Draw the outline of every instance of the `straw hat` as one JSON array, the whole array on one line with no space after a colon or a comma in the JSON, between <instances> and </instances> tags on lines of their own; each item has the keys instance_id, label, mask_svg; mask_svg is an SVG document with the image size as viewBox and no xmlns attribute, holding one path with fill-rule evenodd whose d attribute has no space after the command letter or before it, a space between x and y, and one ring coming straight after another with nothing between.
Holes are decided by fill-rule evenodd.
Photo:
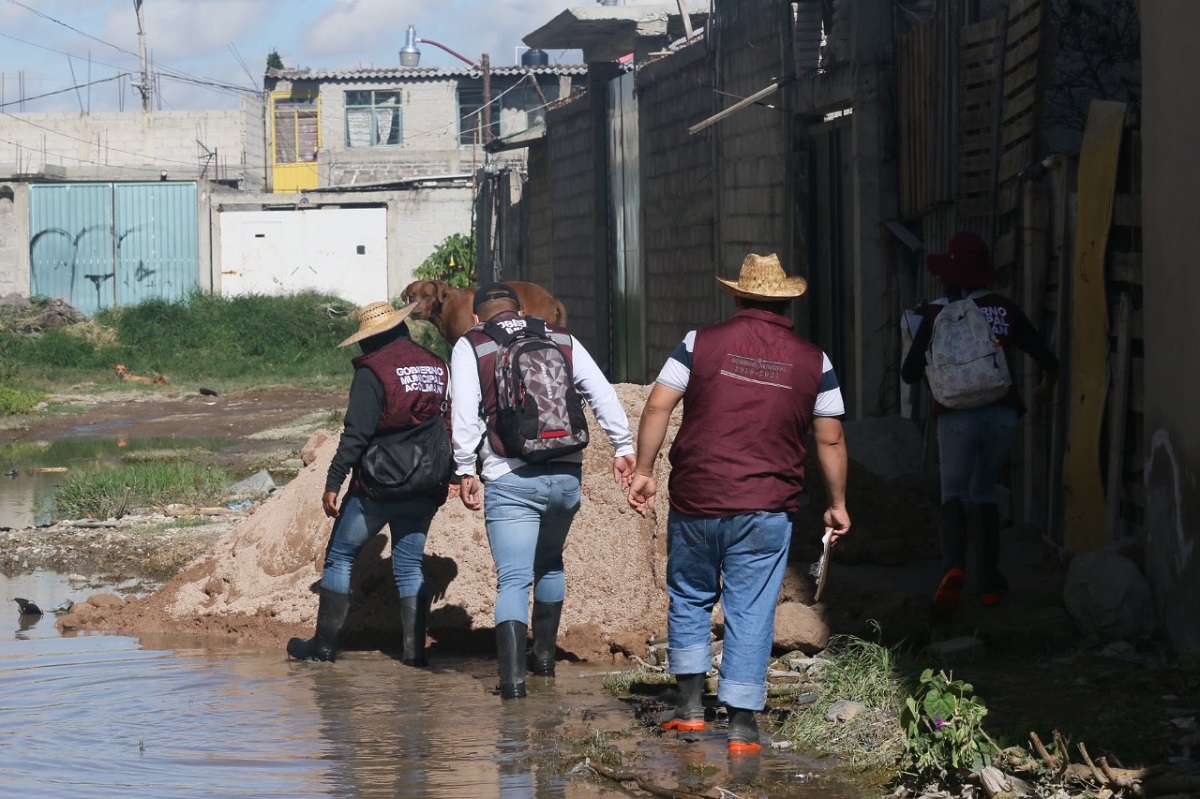
<instances>
[{"instance_id":1,"label":"straw hat","mask_svg":"<svg viewBox=\"0 0 1200 799\"><path fill-rule=\"evenodd\" d=\"M398 310L389 302L375 302L360 308L358 312L359 327L358 331L340 343L337 348L342 348L370 337L388 331L406 320L418 304L414 302Z\"/></svg>"},{"instance_id":2,"label":"straw hat","mask_svg":"<svg viewBox=\"0 0 1200 799\"><path fill-rule=\"evenodd\" d=\"M733 296L756 300L779 301L797 298L805 293L808 283L803 277L786 275L777 255L773 253L765 256L750 253L746 256L737 281L716 278L724 289Z\"/></svg>"}]
</instances>

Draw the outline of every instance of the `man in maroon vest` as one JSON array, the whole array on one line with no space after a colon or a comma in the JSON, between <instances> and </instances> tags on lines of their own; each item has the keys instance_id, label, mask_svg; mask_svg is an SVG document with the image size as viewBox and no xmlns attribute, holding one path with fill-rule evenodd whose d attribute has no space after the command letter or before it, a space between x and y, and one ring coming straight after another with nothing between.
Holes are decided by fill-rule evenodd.
<instances>
[{"instance_id":1,"label":"man in maroon vest","mask_svg":"<svg viewBox=\"0 0 1200 799\"><path fill-rule=\"evenodd\" d=\"M442 414L448 429L447 395L450 369L443 359L412 341L405 320L415 307L415 303L397 311L390 303L378 302L363 307L358 313L359 330L341 343L340 348L359 342L363 354L352 361L355 367L339 445L329 467L321 504L327 516L335 519L324 564L315 636L311 639L292 638L287 645L288 655L298 660L335 661L338 635L348 612L352 564L367 542L387 524L391 533L393 573L401 601L402 661L409 666L425 666L426 619L429 605L422 568L425 541L434 513L447 499L449 480L425 495L394 501L375 501L366 494L359 477L360 461L375 437L408 429ZM352 478L339 511L336 498L348 473Z\"/></svg>"},{"instance_id":2,"label":"man in maroon vest","mask_svg":"<svg viewBox=\"0 0 1200 799\"><path fill-rule=\"evenodd\" d=\"M850 530L850 519L845 506L847 459L840 417L845 412L839 386L829 359L822 350L794 333L787 315L792 300L805 293L806 280L786 275L777 257L749 254L736 281L718 279L723 289L734 296L738 311L730 321L689 332L662 368L642 413L637 436L637 460L628 503L644 517L653 506L657 488L652 472L674 408L684 400L682 423L670 451L668 539L669 664L679 689L679 705L660 720L662 728L693 732L704 729L703 685L712 663L710 639L711 613L718 599L724 608L725 630L717 699L729 709L728 747L731 754L752 754L762 749L754 713L765 707L767 667L773 643L775 609L784 573L795 511L800 507L805 484L804 464L809 430L814 432L830 503L823 520L835 539Z\"/></svg>"}]
</instances>

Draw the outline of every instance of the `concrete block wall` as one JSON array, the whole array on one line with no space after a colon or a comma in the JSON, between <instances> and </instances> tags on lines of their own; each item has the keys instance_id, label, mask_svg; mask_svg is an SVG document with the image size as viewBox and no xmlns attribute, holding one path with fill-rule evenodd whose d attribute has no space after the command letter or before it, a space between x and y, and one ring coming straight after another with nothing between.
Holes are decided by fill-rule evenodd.
<instances>
[{"instance_id":1,"label":"concrete block wall","mask_svg":"<svg viewBox=\"0 0 1200 799\"><path fill-rule=\"evenodd\" d=\"M716 136L716 166L718 170L717 214L718 226L717 273L726 277L735 277L747 253L777 253L790 274L802 273L792 255L791 245L793 204L789 186L789 141L786 115L779 110L753 104L716 124L712 130ZM736 4L741 12L739 23L722 32L720 89L736 97L746 97L768 86L786 72L782 62L779 19L780 4L767 0L727 0L727 4ZM722 306L730 314L733 309L732 300L723 299ZM765 102L781 106L780 94Z\"/></svg>"},{"instance_id":2,"label":"concrete block wall","mask_svg":"<svg viewBox=\"0 0 1200 799\"><path fill-rule=\"evenodd\" d=\"M214 151L239 179L244 171L242 160L248 123L243 110L219 111L169 111L84 114L58 113L6 114L0 117L0 173L15 175L59 170L62 174L81 179L124 180L159 180L165 171L168 180L191 180L215 177L215 167L206 153Z\"/></svg>"},{"instance_id":3,"label":"concrete block wall","mask_svg":"<svg viewBox=\"0 0 1200 799\"><path fill-rule=\"evenodd\" d=\"M597 314L598 300L596 293L596 251L603 243L596 241L596 217L606 214L606 209L596 207L596 159L604 156L596 151L594 110L588 94L553 111L548 116L549 190L552 215L550 266L555 294L567 305L571 330L593 354L598 354L600 342L607 342L608 319Z\"/></svg>"},{"instance_id":4,"label":"concrete block wall","mask_svg":"<svg viewBox=\"0 0 1200 799\"><path fill-rule=\"evenodd\" d=\"M30 291L28 185L21 183L0 182L0 297L13 293L28 296Z\"/></svg>"},{"instance_id":5,"label":"concrete block wall","mask_svg":"<svg viewBox=\"0 0 1200 799\"><path fill-rule=\"evenodd\" d=\"M553 250L551 190L550 183L549 144L543 140L532 144L529 148L528 177L523 197L525 223L527 227L527 248L522 269L527 280L538 283L557 295L555 283Z\"/></svg>"},{"instance_id":6,"label":"concrete block wall","mask_svg":"<svg viewBox=\"0 0 1200 799\"><path fill-rule=\"evenodd\" d=\"M646 322L646 380L650 382L687 331L716 321L719 307L714 258L714 172L712 162L713 130L691 136L686 129L713 112L715 105L708 84L711 68L701 43L673 56L649 65L638 73L639 155L642 168L641 196L642 200Z\"/></svg>"}]
</instances>

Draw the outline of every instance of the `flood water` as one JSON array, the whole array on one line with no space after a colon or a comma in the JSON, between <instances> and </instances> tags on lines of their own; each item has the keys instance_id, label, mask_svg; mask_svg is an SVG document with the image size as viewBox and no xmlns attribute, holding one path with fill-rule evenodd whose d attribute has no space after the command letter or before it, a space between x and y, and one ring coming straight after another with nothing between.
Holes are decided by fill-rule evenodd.
<instances>
[{"instance_id":1,"label":"flood water","mask_svg":"<svg viewBox=\"0 0 1200 799\"><path fill-rule=\"evenodd\" d=\"M6 632L0 633L0 780L5 797L40 798L341 797L565 799L638 795L613 783L566 773L579 759L569 742L607 735L626 755L624 765L663 787L698 789L720 785L747 797L843 797L809 777L814 764L796 753L768 751L761 756L731 763L720 731L685 741L636 729L632 707L606 694L597 668L560 663L557 681L532 684L527 700L503 702L494 694L494 663L486 660L435 661L431 670L410 669L376 653L350 653L335 664L290 663L281 653L246 652L233 648L200 648L181 640L145 640L109 635L59 636L51 610L67 598L82 599L62 576L45 573L0 579L0 613L9 613ZM48 612L40 618L19 617L13 597L31 599Z\"/></svg>"},{"instance_id":2,"label":"flood water","mask_svg":"<svg viewBox=\"0 0 1200 799\"><path fill-rule=\"evenodd\" d=\"M149 437L102 436L89 434L68 436L51 442L37 442L0 445L0 528L23 528L51 522L50 502L54 490L71 470L83 469L101 462L113 462L123 457L136 457L150 453L185 453L200 450L214 452L233 445L229 440L216 438ZM92 424L82 428L94 433Z\"/></svg>"}]
</instances>

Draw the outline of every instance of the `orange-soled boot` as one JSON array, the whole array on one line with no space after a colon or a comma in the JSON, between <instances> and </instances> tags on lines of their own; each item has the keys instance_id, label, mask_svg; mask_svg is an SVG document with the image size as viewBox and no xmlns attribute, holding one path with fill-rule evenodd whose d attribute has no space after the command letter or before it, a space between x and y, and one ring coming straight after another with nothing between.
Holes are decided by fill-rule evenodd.
<instances>
[{"instance_id":1,"label":"orange-soled boot","mask_svg":"<svg viewBox=\"0 0 1200 799\"><path fill-rule=\"evenodd\" d=\"M965 581L965 571L958 567L953 567L945 573L934 597L934 610L939 615L945 616L950 615L957 611L961 604L962 591Z\"/></svg>"},{"instance_id":2,"label":"orange-soled boot","mask_svg":"<svg viewBox=\"0 0 1200 799\"><path fill-rule=\"evenodd\" d=\"M980 597L981 604L985 606L993 606L998 604L1006 598L1009 592L1008 587L1001 587L996 589L981 592Z\"/></svg>"},{"instance_id":3,"label":"orange-soled boot","mask_svg":"<svg viewBox=\"0 0 1200 799\"><path fill-rule=\"evenodd\" d=\"M677 688L679 695L677 707L664 713L659 722L660 729L684 732L696 732L705 730L704 710L702 700L705 674L684 674L676 675Z\"/></svg>"},{"instance_id":4,"label":"orange-soled boot","mask_svg":"<svg viewBox=\"0 0 1200 799\"><path fill-rule=\"evenodd\" d=\"M755 716L754 711L729 707L730 716L729 729L727 736L729 754L741 756L759 754L763 749Z\"/></svg>"}]
</instances>

